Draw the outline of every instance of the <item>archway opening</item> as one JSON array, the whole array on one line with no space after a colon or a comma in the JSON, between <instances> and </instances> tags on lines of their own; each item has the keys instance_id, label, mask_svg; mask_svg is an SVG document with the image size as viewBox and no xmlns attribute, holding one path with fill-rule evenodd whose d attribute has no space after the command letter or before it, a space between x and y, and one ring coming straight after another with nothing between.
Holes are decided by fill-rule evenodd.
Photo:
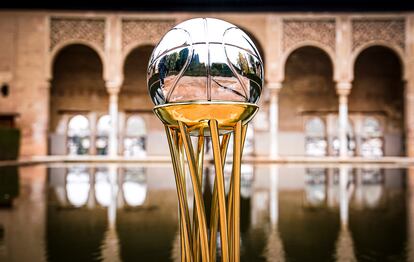
<instances>
[{"instance_id":1,"label":"archway opening","mask_svg":"<svg viewBox=\"0 0 414 262\"><path fill-rule=\"evenodd\" d=\"M356 134L358 137L357 154L363 156L402 156L405 154L404 141L404 89L402 77L402 67L401 62L397 54L392 50L386 47L380 46L373 46L366 49L360 53L355 62L354 69L354 80L352 89L348 99L350 116L355 118Z\"/></svg>"},{"instance_id":2,"label":"archway opening","mask_svg":"<svg viewBox=\"0 0 414 262\"><path fill-rule=\"evenodd\" d=\"M90 47L80 44L75 44L64 47L56 56L53 65L53 77L51 82L50 107L50 141L49 154L66 154L70 153L65 148L65 144L69 118L74 115L81 114L87 117L90 121L89 125L91 132L91 138L94 137L93 131L96 125L96 116L107 111L108 105L108 96L105 87L105 83L103 79L103 64L98 54ZM90 146L92 152L87 152L93 154L94 146Z\"/></svg>"},{"instance_id":3,"label":"archway opening","mask_svg":"<svg viewBox=\"0 0 414 262\"><path fill-rule=\"evenodd\" d=\"M319 118L322 122L327 123L329 117L337 111L338 101L333 80L333 68L332 63L327 53L316 47L306 46L293 51L288 58L285 65L285 80L279 95L279 146L281 155L304 155L308 153L315 154L309 151L310 146L309 143L313 141L323 147L323 144L327 144L326 137L318 135L318 140L323 139L325 141L318 141L306 135L306 121L315 117ZM324 148L319 148L318 154L322 154ZM327 133L327 130L325 130L318 133Z\"/></svg>"},{"instance_id":4,"label":"archway opening","mask_svg":"<svg viewBox=\"0 0 414 262\"><path fill-rule=\"evenodd\" d=\"M153 104L149 96L146 82L148 62L152 53L154 46L150 45L144 45L136 48L131 51L125 59L124 68L124 82L120 92L119 101L119 106L121 114L123 114L121 124L121 153L125 156L141 157L146 155L148 148L147 138L149 129L152 122L158 123L152 113Z\"/></svg>"}]
</instances>

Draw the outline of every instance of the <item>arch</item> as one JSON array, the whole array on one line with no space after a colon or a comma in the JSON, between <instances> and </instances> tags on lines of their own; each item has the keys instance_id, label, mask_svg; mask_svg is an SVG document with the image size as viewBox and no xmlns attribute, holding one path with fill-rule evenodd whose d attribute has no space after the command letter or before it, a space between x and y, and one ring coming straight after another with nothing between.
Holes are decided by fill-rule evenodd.
<instances>
[{"instance_id":1,"label":"arch","mask_svg":"<svg viewBox=\"0 0 414 262\"><path fill-rule=\"evenodd\" d=\"M353 51L351 56L349 72L351 72L351 80L353 80L354 79L355 67L356 62L359 56L366 50L372 47L378 46L381 47L387 48L397 56L399 60L401 68L401 76L404 81L406 78L406 65L404 57L405 57L404 51L399 47L396 46L388 43L384 41L380 41L376 40L377 41L372 41L365 43L357 48Z\"/></svg>"},{"instance_id":2,"label":"arch","mask_svg":"<svg viewBox=\"0 0 414 262\"><path fill-rule=\"evenodd\" d=\"M148 46L153 46L153 48L155 48L158 42L156 41L150 41L146 40L148 41L138 41L131 44L125 47L122 53L122 56L121 65L125 66L125 64L126 60L131 53L136 49L137 49Z\"/></svg>"},{"instance_id":3,"label":"arch","mask_svg":"<svg viewBox=\"0 0 414 262\"><path fill-rule=\"evenodd\" d=\"M329 48L315 41L304 41L292 46L292 47L286 50L282 56L280 65L282 69L282 82L285 78L286 72L286 64L291 54L300 49L305 47L309 47L316 48L324 52L329 58L333 71L333 78L335 77L336 73L335 59L335 55L333 51Z\"/></svg>"},{"instance_id":4,"label":"arch","mask_svg":"<svg viewBox=\"0 0 414 262\"><path fill-rule=\"evenodd\" d=\"M375 134L366 134L362 133L359 146L359 153L363 156L369 157L373 156L394 155L405 155L404 137L405 131L405 117L406 113L404 109L406 105L404 97L404 66L402 58L396 49L387 44L376 41L367 44L355 51L355 55L352 59L353 65L353 86L348 98L348 107L350 111L359 112L363 117L374 116L380 117L382 125L383 135Z\"/></svg>"},{"instance_id":5,"label":"arch","mask_svg":"<svg viewBox=\"0 0 414 262\"><path fill-rule=\"evenodd\" d=\"M50 81L53 77L53 70L55 61L61 51L69 47L76 45L82 45L87 47L94 51L98 56L102 65L102 77L105 81L106 63L106 57L104 52L98 45L82 40L69 40L58 44L52 49L49 55L49 58L47 68L47 77Z\"/></svg>"}]
</instances>

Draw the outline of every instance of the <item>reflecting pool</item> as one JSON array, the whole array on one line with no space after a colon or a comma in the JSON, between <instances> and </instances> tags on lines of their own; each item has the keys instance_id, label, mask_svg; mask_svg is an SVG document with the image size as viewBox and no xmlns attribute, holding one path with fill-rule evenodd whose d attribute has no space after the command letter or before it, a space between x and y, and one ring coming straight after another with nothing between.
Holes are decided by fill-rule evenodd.
<instances>
[{"instance_id":1,"label":"reflecting pool","mask_svg":"<svg viewBox=\"0 0 414 262\"><path fill-rule=\"evenodd\" d=\"M0 261L180 261L180 244L178 226L178 205L173 174L170 166L107 165L71 165L55 164L15 167L0 167ZM242 164L241 197L241 261L414 261L414 179L414 168L367 166L352 167L348 166L326 167L313 165L309 166L290 166L250 165ZM214 168L207 165L203 182L204 198L206 205L210 205ZM227 183L231 170L225 169ZM188 192L191 199L192 192Z\"/></svg>"}]
</instances>

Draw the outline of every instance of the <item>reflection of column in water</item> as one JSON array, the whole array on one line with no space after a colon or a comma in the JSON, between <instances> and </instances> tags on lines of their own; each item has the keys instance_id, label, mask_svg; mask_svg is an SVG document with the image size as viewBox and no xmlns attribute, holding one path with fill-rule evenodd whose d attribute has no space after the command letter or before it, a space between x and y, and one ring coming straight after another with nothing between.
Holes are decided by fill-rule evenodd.
<instances>
[{"instance_id":1,"label":"reflection of column in water","mask_svg":"<svg viewBox=\"0 0 414 262\"><path fill-rule=\"evenodd\" d=\"M408 226L407 224L408 248L407 254L408 252L408 257L407 261L414 261L414 167L409 167L407 171L408 172L407 177L407 185L408 189L407 196L408 194L407 201L407 216Z\"/></svg>"},{"instance_id":2,"label":"reflection of column in water","mask_svg":"<svg viewBox=\"0 0 414 262\"><path fill-rule=\"evenodd\" d=\"M91 209L95 208L96 204L95 191L94 183L95 185L95 168L91 167L90 169L89 167L89 175L90 187L88 199L87 203L87 207L90 209Z\"/></svg>"},{"instance_id":3,"label":"reflection of column in water","mask_svg":"<svg viewBox=\"0 0 414 262\"><path fill-rule=\"evenodd\" d=\"M335 196L334 177L334 172L333 168L329 168L328 170L327 168L327 201L328 207L334 207L335 205Z\"/></svg>"},{"instance_id":4,"label":"reflection of column in water","mask_svg":"<svg viewBox=\"0 0 414 262\"><path fill-rule=\"evenodd\" d=\"M117 176L117 166L115 165L110 165L108 168L109 179L110 185L110 202L108 208L108 223L110 228L115 227L116 221L117 198L118 193Z\"/></svg>"},{"instance_id":5,"label":"reflection of column in water","mask_svg":"<svg viewBox=\"0 0 414 262\"><path fill-rule=\"evenodd\" d=\"M341 262L344 261L351 262L356 261L352 236L350 232L348 227L349 211L349 201L351 194L348 185L348 174L349 168L346 166L341 166L339 172L340 201L340 213L341 227L339 235L336 244L336 259Z\"/></svg>"},{"instance_id":6,"label":"reflection of column in water","mask_svg":"<svg viewBox=\"0 0 414 262\"><path fill-rule=\"evenodd\" d=\"M340 197L340 216L341 224L346 225L348 225L348 207L349 203L348 194L348 167L344 166L341 166L339 172L339 177Z\"/></svg>"},{"instance_id":7,"label":"reflection of column in water","mask_svg":"<svg viewBox=\"0 0 414 262\"><path fill-rule=\"evenodd\" d=\"M119 240L116 229L116 220L117 198L118 193L117 174L118 169L117 165L111 165L108 167L108 171L110 186L110 202L108 208L108 230L106 231L102 246L102 255L103 261L115 261L113 262L121 261L119 254Z\"/></svg>"},{"instance_id":8,"label":"reflection of column in water","mask_svg":"<svg viewBox=\"0 0 414 262\"><path fill-rule=\"evenodd\" d=\"M269 187L270 199L269 203L270 205L269 209L270 215L269 213L270 219L271 229L267 239L266 248L265 246L264 254L266 258L266 261L275 261L280 262L285 261L285 254L283 244L280 237L278 229L279 201L278 196L279 172L278 166L272 165L270 168L270 180Z\"/></svg>"},{"instance_id":9,"label":"reflection of column in water","mask_svg":"<svg viewBox=\"0 0 414 262\"><path fill-rule=\"evenodd\" d=\"M357 168L356 171L356 179L355 186L356 184L355 193L355 203L359 206L361 207L362 206L363 198L363 194L362 177L362 170L361 168Z\"/></svg>"},{"instance_id":10,"label":"reflection of column in water","mask_svg":"<svg viewBox=\"0 0 414 262\"><path fill-rule=\"evenodd\" d=\"M279 178L278 167L273 165L270 169L270 208L269 206L270 214L270 220L272 227L276 227L277 226L278 218L278 186Z\"/></svg>"}]
</instances>

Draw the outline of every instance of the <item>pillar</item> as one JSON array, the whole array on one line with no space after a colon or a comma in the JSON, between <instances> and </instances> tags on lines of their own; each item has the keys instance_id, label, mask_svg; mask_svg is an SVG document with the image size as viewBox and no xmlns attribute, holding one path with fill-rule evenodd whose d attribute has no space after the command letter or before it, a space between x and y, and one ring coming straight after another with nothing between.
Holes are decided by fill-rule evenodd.
<instances>
[{"instance_id":1,"label":"pillar","mask_svg":"<svg viewBox=\"0 0 414 262\"><path fill-rule=\"evenodd\" d=\"M112 157L117 156L118 154L118 100L119 88L114 88L109 86L107 89L109 93L109 114L111 121L111 129L109 135L109 142L108 155Z\"/></svg>"},{"instance_id":2,"label":"pillar","mask_svg":"<svg viewBox=\"0 0 414 262\"><path fill-rule=\"evenodd\" d=\"M109 146L108 150L109 152L109 156L116 156L118 153L118 140L117 136L118 132L118 93L114 93L116 92L110 94L109 110L109 114L111 119L111 128L109 136Z\"/></svg>"},{"instance_id":3,"label":"pillar","mask_svg":"<svg viewBox=\"0 0 414 262\"><path fill-rule=\"evenodd\" d=\"M280 82L276 83L272 83L268 84L268 87L270 91L270 96L269 115L270 129L269 127L270 139L270 150L269 150L271 159L272 158L276 158L278 155L278 138L279 134L278 129L279 116L278 111L278 98L279 92L282 86L283 85Z\"/></svg>"},{"instance_id":4,"label":"pillar","mask_svg":"<svg viewBox=\"0 0 414 262\"><path fill-rule=\"evenodd\" d=\"M339 96L339 113L338 117L339 125L338 135L340 143L340 149L339 156L342 157L347 157L348 155L348 144L347 137L348 115L348 96L350 92L351 88L351 83L347 82L341 82L337 83L337 93Z\"/></svg>"}]
</instances>

